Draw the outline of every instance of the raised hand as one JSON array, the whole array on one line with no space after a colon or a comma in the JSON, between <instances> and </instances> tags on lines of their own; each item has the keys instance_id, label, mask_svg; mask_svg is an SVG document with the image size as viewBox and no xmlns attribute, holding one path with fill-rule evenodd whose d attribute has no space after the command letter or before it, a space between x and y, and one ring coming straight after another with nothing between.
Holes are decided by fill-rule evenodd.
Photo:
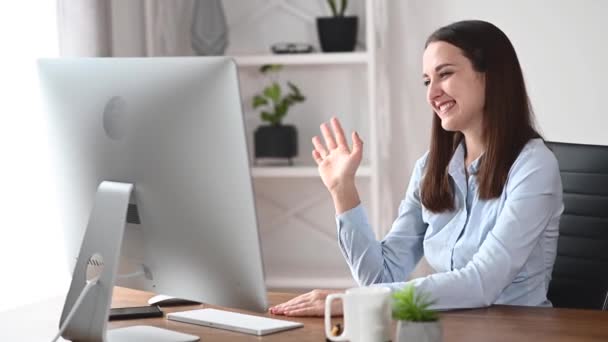
<instances>
[{"instance_id":1,"label":"raised hand","mask_svg":"<svg viewBox=\"0 0 608 342\"><path fill-rule=\"evenodd\" d=\"M283 303L270 308L269 311L272 314L290 316L315 316L319 317L324 315L325 300L328 295L332 293L338 293L344 291L330 290L323 290L317 289L310 292L303 294ZM331 311L333 315L342 315L342 306L341 302L337 300L332 303L332 309Z\"/></svg>"},{"instance_id":2,"label":"raised hand","mask_svg":"<svg viewBox=\"0 0 608 342\"><path fill-rule=\"evenodd\" d=\"M345 137L344 132L337 117L330 120L331 128L326 123L320 124L321 132L324 138L325 146L317 135L311 139L314 146L312 153L313 158L317 164L322 181L334 198L334 203L338 213L351 208L358 204L359 200L354 181L356 171L361 163L362 157L363 142L355 131L351 134L353 143L351 151Z\"/></svg>"}]
</instances>

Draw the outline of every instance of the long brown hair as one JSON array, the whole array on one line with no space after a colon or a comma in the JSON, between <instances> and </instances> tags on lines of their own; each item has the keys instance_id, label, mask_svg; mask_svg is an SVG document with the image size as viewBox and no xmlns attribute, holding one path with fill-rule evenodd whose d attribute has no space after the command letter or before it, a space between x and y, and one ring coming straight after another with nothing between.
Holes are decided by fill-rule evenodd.
<instances>
[{"instance_id":1,"label":"long brown hair","mask_svg":"<svg viewBox=\"0 0 608 342\"><path fill-rule=\"evenodd\" d=\"M483 137L486 147L477 175L479 183L479 198L486 200L499 197L506 182L510 168L522 149L531 138L540 137L534 127L532 110L527 93L521 68L515 50L506 35L494 25L484 21L473 20L457 22L441 28L431 34L426 43L425 48L432 42L446 42L460 48L464 56L468 58L476 71L485 73L485 102L482 121ZM426 208L434 212L441 212L454 209L454 192L448 176L448 165L463 136L461 132L450 132L443 129L439 117L434 114L433 119L430 149L423 181L421 187L421 201Z\"/></svg>"}]
</instances>

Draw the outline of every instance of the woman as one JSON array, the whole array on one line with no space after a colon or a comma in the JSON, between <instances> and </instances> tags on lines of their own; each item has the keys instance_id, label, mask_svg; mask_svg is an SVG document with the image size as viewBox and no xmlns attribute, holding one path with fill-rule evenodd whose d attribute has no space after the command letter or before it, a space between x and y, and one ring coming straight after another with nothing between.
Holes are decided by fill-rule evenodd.
<instances>
[{"instance_id":1,"label":"woman","mask_svg":"<svg viewBox=\"0 0 608 342\"><path fill-rule=\"evenodd\" d=\"M361 160L363 143L356 133L352 134L353 146L349 149L338 119L331 119L332 131L325 123L320 126L326 144L317 137L313 138L313 155L322 179L332 196L335 205L339 244L355 278L360 285L380 284L396 289L404 287L408 276L423 255L437 273L409 281L416 289L429 293L436 301L435 307L441 309L481 307L496 304L551 306L546 296L556 254L559 218L563 209L562 190L557 161L533 126L532 114L520 66L514 48L504 33L492 24L481 21L461 21L439 29L428 38L423 56L423 81L427 89L427 100L433 111L432 137L429 151L417 161L408 189L391 230L381 242L375 240L354 184L354 176ZM293 316L304 315L322 315L327 290L316 290L269 309L271 313Z\"/></svg>"}]
</instances>

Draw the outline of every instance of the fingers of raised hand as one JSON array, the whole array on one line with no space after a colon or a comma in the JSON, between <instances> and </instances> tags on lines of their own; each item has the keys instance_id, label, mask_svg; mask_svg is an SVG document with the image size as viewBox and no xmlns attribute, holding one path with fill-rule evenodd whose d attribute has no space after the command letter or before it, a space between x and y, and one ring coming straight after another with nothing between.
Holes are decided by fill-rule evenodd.
<instances>
[{"instance_id":1,"label":"fingers of raised hand","mask_svg":"<svg viewBox=\"0 0 608 342\"><path fill-rule=\"evenodd\" d=\"M327 149L323 145L319 137L318 136L314 136L312 139L313 146L315 147L315 151L316 151L321 159L324 158L328 155L328 153ZM316 157L315 160L317 160Z\"/></svg>"},{"instance_id":2,"label":"fingers of raised hand","mask_svg":"<svg viewBox=\"0 0 608 342\"><path fill-rule=\"evenodd\" d=\"M352 137L353 145L353 153L360 153L362 150L363 146L363 142L359 136L357 132L352 132L351 139Z\"/></svg>"},{"instance_id":3,"label":"fingers of raised hand","mask_svg":"<svg viewBox=\"0 0 608 342\"><path fill-rule=\"evenodd\" d=\"M353 146L360 145L358 146L362 146L363 144L363 142L359 136L357 132L353 131L352 134Z\"/></svg>"},{"instance_id":4,"label":"fingers of raised hand","mask_svg":"<svg viewBox=\"0 0 608 342\"><path fill-rule=\"evenodd\" d=\"M323 159L320 155L316 150L313 150L312 153L313 160L319 165L323 160Z\"/></svg>"},{"instance_id":5,"label":"fingers of raised hand","mask_svg":"<svg viewBox=\"0 0 608 342\"><path fill-rule=\"evenodd\" d=\"M328 149L331 150L335 149L337 146L332 133L327 124L323 122L320 126L321 131Z\"/></svg>"},{"instance_id":6,"label":"fingers of raised hand","mask_svg":"<svg viewBox=\"0 0 608 342\"><path fill-rule=\"evenodd\" d=\"M348 144L344 134L344 132L338 119L334 117L334 118L331 119L331 124L337 143L338 147L344 148L344 149L348 150Z\"/></svg>"}]
</instances>

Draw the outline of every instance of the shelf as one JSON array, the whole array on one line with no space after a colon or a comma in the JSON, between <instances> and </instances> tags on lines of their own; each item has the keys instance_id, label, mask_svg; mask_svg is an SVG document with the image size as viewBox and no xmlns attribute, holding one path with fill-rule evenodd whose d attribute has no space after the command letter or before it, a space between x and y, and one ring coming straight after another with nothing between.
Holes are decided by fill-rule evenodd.
<instances>
[{"instance_id":1,"label":"shelf","mask_svg":"<svg viewBox=\"0 0 608 342\"><path fill-rule=\"evenodd\" d=\"M318 171L316 166L257 166L252 168L252 174L253 178L306 178L319 177ZM361 177L369 177L371 174L371 169L367 166L363 166L358 169L356 176Z\"/></svg>"},{"instance_id":2,"label":"shelf","mask_svg":"<svg viewBox=\"0 0 608 342\"><path fill-rule=\"evenodd\" d=\"M247 67L261 66L267 64L300 65L316 65L357 64L366 64L370 58L366 51L360 51L358 52L336 53L316 53L304 54L250 55L242 55L232 56L235 60L238 66Z\"/></svg>"}]
</instances>

